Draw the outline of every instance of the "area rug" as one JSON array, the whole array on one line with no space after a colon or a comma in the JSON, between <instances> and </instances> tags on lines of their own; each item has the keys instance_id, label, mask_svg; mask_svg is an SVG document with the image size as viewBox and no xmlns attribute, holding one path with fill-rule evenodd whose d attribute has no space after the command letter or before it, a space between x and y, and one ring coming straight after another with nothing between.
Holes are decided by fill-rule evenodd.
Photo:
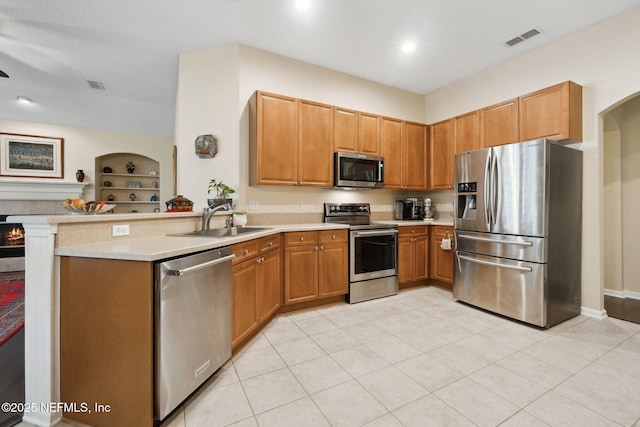
<instances>
[{"instance_id":1,"label":"area rug","mask_svg":"<svg viewBox=\"0 0 640 427\"><path fill-rule=\"evenodd\" d=\"M24 272L13 272L11 273L4 273L0 274L0 346L8 340L24 326Z\"/></svg>"}]
</instances>

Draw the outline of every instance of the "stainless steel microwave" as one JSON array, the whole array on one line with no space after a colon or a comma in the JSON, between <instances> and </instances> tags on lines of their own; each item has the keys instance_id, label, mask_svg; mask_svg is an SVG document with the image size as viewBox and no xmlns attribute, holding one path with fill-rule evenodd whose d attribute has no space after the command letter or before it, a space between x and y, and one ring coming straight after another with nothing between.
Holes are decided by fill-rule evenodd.
<instances>
[{"instance_id":1,"label":"stainless steel microwave","mask_svg":"<svg viewBox=\"0 0 640 427\"><path fill-rule=\"evenodd\" d=\"M343 152L335 152L335 163L334 167L335 177L335 187L342 188L381 188L384 183L384 158L379 156L365 155L366 154Z\"/></svg>"}]
</instances>

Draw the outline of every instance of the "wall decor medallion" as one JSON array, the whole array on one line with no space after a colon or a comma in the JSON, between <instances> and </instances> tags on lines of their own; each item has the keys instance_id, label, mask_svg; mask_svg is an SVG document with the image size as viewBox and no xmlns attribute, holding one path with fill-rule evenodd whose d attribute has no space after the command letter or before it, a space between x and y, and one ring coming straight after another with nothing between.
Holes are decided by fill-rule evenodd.
<instances>
[{"instance_id":1,"label":"wall decor medallion","mask_svg":"<svg viewBox=\"0 0 640 427\"><path fill-rule=\"evenodd\" d=\"M195 151L199 158L213 158L217 154L218 150L218 143L216 138L210 134L205 135L200 135L196 138L195 143Z\"/></svg>"},{"instance_id":2,"label":"wall decor medallion","mask_svg":"<svg viewBox=\"0 0 640 427\"><path fill-rule=\"evenodd\" d=\"M0 175L5 176L40 178L63 178L63 162L64 154L63 147L64 139L40 136L4 133L0 133Z\"/></svg>"}]
</instances>

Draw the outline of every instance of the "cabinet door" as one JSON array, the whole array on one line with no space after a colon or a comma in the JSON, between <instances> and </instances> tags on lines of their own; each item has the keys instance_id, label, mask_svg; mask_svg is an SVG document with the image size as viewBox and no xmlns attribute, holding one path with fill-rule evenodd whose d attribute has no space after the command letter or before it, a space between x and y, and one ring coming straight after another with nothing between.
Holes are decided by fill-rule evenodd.
<instances>
[{"instance_id":1,"label":"cabinet door","mask_svg":"<svg viewBox=\"0 0 640 427\"><path fill-rule=\"evenodd\" d=\"M414 281L429 279L428 270L429 259L428 256L428 251L429 241L427 236L418 236L413 239L413 257L414 261L413 276Z\"/></svg>"},{"instance_id":2,"label":"cabinet door","mask_svg":"<svg viewBox=\"0 0 640 427\"><path fill-rule=\"evenodd\" d=\"M453 120L450 119L430 125L429 158L429 190L447 190L452 188L453 184L453 157L452 153L453 147Z\"/></svg>"},{"instance_id":3,"label":"cabinet door","mask_svg":"<svg viewBox=\"0 0 640 427\"><path fill-rule=\"evenodd\" d=\"M281 293L282 285L281 262L280 250L274 250L259 258L258 283L257 294L258 322L262 322L270 316L280 307L282 298Z\"/></svg>"},{"instance_id":4,"label":"cabinet door","mask_svg":"<svg viewBox=\"0 0 640 427\"><path fill-rule=\"evenodd\" d=\"M285 289L284 304L290 304L313 300L318 298L318 253L319 247L316 245L300 245L302 246L285 247Z\"/></svg>"},{"instance_id":5,"label":"cabinet door","mask_svg":"<svg viewBox=\"0 0 640 427\"><path fill-rule=\"evenodd\" d=\"M336 244L324 244L320 246L318 270L319 296L321 298L339 295L343 295L348 293L348 246L344 243Z\"/></svg>"},{"instance_id":6,"label":"cabinet door","mask_svg":"<svg viewBox=\"0 0 640 427\"><path fill-rule=\"evenodd\" d=\"M257 274L258 265L255 259L251 259L232 267L232 346L235 346L251 333L258 324L256 295L257 285Z\"/></svg>"},{"instance_id":7,"label":"cabinet door","mask_svg":"<svg viewBox=\"0 0 640 427\"><path fill-rule=\"evenodd\" d=\"M295 99L283 96L257 92L257 127L256 131L257 145L257 183L275 185L294 185L297 181L297 154L296 117L297 111Z\"/></svg>"},{"instance_id":8,"label":"cabinet door","mask_svg":"<svg viewBox=\"0 0 640 427\"><path fill-rule=\"evenodd\" d=\"M582 87L570 81L525 95L519 98L520 126L520 140L524 141L541 138L548 138L559 141L569 139L576 141L582 141Z\"/></svg>"},{"instance_id":9,"label":"cabinet door","mask_svg":"<svg viewBox=\"0 0 640 427\"><path fill-rule=\"evenodd\" d=\"M413 190L427 190L427 126L422 124L406 122L403 122L403 130L402 134L403 142L402 146L404 167L403 172L404 189Z\"/></svg>"},{"instance_id":10,"label":"cabinet door","mask_svg":"<svg viewBox=\"0 0 640 427\"><path fill-rule=\"evenodd\" d=\"M299 185L329 187L333 186L332 171L333 145L333 110L331 106L302 100L299 101L298 120L298 165L297 169Z\"/></svg>"},{"instance_id":11,"label":"cabinet door","mask_svg":"<svg viewBox=\"0 0 640 427\"><path fill-rule=\"evenodd\" d=\"M440 245L442 239L446 234L447 229L449 232L449 236L453 239L453 229L451 228L436 227L436 228L431 239L431 278L447 283L452 284L454 279L454 250L443 250Z\"/></svg>"},{"instance_id":12,"label":"cabinet door","mask_svg":"<svg viewBox=\"0 0 640 427\"><path fill-rule=\"evenodd\" d=\"M358 132L358 117L356 111L335 107L334 110L334 147L333 151L356 152L357 148Z\"/></svg>"},{"instance_id":13,"label":"cabinet door","mask_svg":"<svg viewBox=\"0 0 640 427\"><path fill-rule=\"evenodd\" d=\"M383 117L381 120L381 151L384 158L384 188L393 189L402 189L402 166L403 162L402 149L402 121Z\"/></svg>"},{"instance_id":14,"label":"cabinet door","mask_svg":"<svg viewBox=\"0 0 640 427\"><path fill-rule=\"evenodd\" d=\"M519 115L518 108L518 99L513 99L508 101L490 106L480 110L480 141L481 147L488 147L517 142L519 141L518 120Z\"/></svg>"},{"instance_id":15,"label":"cabinet door","mask_svg":"<svg viewBox=\"0 0 640 427\"><path fill-rule=\"evenodd\" d=\"M380 116L359 112L358 115L358 151L365 154L376 155L380 155Z\"/></svg>"},{"instance_id":16,"label":"cabinet door","mask_svg":"<svg viewBox=\"0 0 640 427\"><path fill-rule=\"evenodd\" d=\"M413 237L400 237L398 240L398 268L397 272L398 276L398 280L400 284L411 282L413 277L413 257L412 253L413 241Z\"/></svg>"},{"instance_id":17,"label":"cabinet door","mask_svg":"<svg viewBox=\"0 0 640 427\"><path fill-rule=\"evenodd\" d=\"M480 148L480 111L475 111L454 118L454 154L460 153L473 150Z\"/></svg>"}]
</instances>

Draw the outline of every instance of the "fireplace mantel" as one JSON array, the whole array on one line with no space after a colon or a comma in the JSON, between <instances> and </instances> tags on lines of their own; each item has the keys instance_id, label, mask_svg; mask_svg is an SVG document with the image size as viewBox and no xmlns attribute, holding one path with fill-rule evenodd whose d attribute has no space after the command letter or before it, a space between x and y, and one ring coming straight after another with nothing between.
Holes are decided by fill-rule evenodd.
<instances>
[{"instance_id":1,"label":"fireplace mantel","mask_svg":"<svg viewBox=\"0 0 640 427\"><path fill-rule=\"evenodd\" d=\"M60 201L64 200L68 197L80 197L84 187L87 183L68 182L37 179L31 180L0 180L0 200L56 200Z\"/></svg>"}]
</instances>

